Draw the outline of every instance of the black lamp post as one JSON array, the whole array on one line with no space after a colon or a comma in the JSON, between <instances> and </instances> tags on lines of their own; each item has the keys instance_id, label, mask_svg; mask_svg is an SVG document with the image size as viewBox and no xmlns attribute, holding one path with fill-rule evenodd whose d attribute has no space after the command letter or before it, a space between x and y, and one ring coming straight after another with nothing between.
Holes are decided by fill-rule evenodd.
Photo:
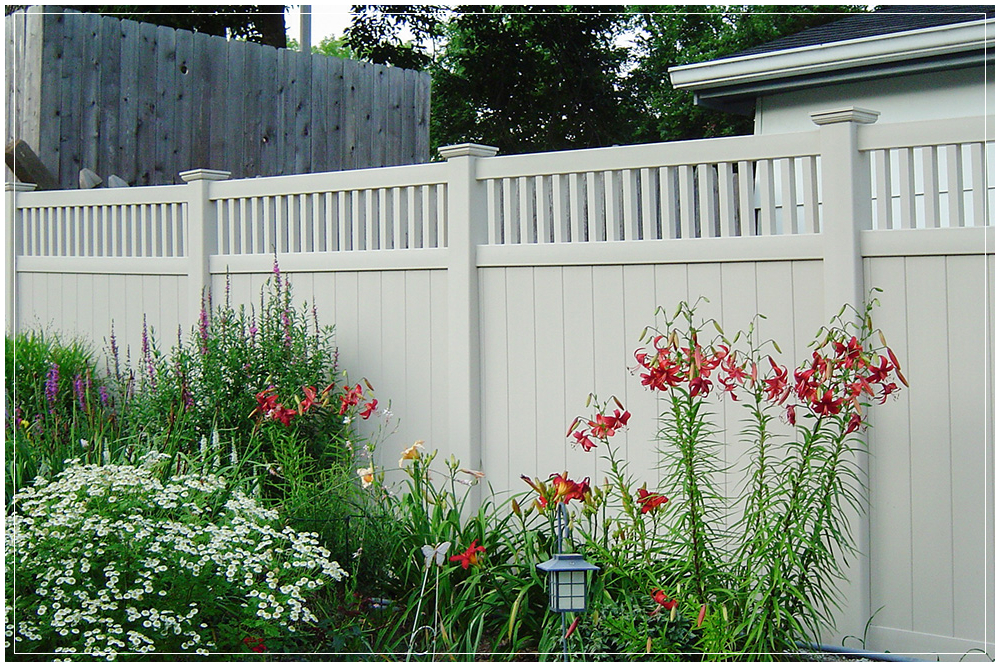
<instances>
[{"instance_id":1,"label":"black lamp post","mask_svg":"<svg viewBox=\"0 0 1000 667\"><path fill-rule=\"evenodd\" d=\"M599 570L599 567L586 561L580 554L570 553L562 553L564 536L569 537L568 525L564 503L559 503L557 517L557 553L549 560L536 566L541 571L547 573L549 588L549 605L550 611L562 614L563 646L564 661L568 660L566 637L566 612L586 612L588 589L588 572Z\"/></svg>"}]
</instances>

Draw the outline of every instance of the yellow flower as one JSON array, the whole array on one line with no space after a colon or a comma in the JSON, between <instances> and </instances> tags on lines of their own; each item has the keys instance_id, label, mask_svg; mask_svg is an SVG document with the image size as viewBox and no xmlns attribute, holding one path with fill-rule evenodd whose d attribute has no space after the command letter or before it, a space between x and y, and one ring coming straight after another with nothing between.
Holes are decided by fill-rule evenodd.
<instances>
[{"instance_id":1,"label":"yellow flower","mask_svg":"<svg viewBox=\"0 0 1000 667\"><path fill-rule=\"evenodd\" d=\"M361 480L364 488L370 487L373 482L374 478L374 467L369 467L367 468L360 468L356 471Z\"/></svg>"},{"instance_id":2,"label":"yellow flower","mask_svg":"<svg viewBox=\"0 0 1000 667\"><path fill-rule=\"evenodd\" d=\"M416 440L414 445L403 451L401 459L399 461L399 467L404 467L404 462L408 460L414 460L419 459L420 455L418 449L423 449L423 440Z\"/></svg>"}]
</instances>

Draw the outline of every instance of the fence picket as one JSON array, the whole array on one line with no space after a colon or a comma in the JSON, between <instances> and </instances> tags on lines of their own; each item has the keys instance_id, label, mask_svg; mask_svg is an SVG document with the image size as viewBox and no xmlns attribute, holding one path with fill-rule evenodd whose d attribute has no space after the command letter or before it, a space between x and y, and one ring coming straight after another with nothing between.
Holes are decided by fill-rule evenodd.
<instances>
[{"instance_id":1,"label":"fence picket","mask_svg":"<svg viewBox=\"0 0 1000 667\"><path fill-rule=\"evenodd\" d=\"M957 144L950 144L945 147L945 164L947 184L948 218L950 227L957 227L966 226L964 199L964 188L962 176L962 161L961 146Z\"/></svg>"},{"instance_id":2,"label":"fence picket","mask_svg":"<svg viewBox=\"0 0 1000 667\"><path fill-rule=\"evenodd\" d=\"M899 189L900 209L900 218L903 228L916 228L915 176L914 171L913 148L907 147L898 150L898 170L900 181Z\"/></svg>"},{"instance_id":3,"label":"fence picket","mask_svg":"<svg viewBox=\"0 0 1000 667\"><path fill-rule=\"evenodd\" d=\"M927 146L922 149L923 167L923 191L925 227L932 228L941 227L939 190L940 192L938 162L938 152L936 146Z\"/></svg>"}]
</instances>

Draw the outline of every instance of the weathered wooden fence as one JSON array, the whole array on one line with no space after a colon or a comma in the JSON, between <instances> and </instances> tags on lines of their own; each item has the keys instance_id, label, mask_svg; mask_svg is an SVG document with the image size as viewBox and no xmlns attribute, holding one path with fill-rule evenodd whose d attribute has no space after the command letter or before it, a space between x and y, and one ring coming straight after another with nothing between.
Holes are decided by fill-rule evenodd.
<instances>
[{"instance_id":1,"label":"weathered wooden fence","mask_svg":"<svg viewBox=\"0 0 1000 667\"><path fill-rule=\"evenodd\" d=\"M165 339L195 323L204 286L244 304L255 304L276 256L300 299L313 299L323 322L336 324L340 364L354 377L367 376L401 422L399 433L382 446L387 466L416 438L485 471L495 490L522 489L520 474L604 477L597 457L569 447L563 435L590 392L618 396L634 414L620 450L640 479L656 484L656 400L628 371L640 332L653 321L654 308L706 296L701 312L732 332L762 312L759 334L782 342L782 364L804 360L811 337L845 303L858 304L870 287L882 287L876 319L906 367L911 388L871 413L870 460L861 460L869 482L870 514L854 526L862 554L843 589L845 609L829 642L862 635L871 616L867 649L955 656L975 647L994 653L993 375L995 160L992 118L880 126L872 113L849 109L814 115L816 130L792 135L730 138L493 158L493 150L469 144L441 150L446 162L383 169L233 181L212 170L186 173L187 185L83 192L13 192L8 194L8 324L23 328L49 325L105 341L113 319L119 339L137 347L144 317ZM740 408L720 402L716 407L726 463L741 469Z\"/></svg>"},{"instance_id":2,"label":"weathered wooden fence","mask_svg":"<svg viewBox=\"0 0 1000 667\"><path fill-rule=\"evenodd\" d=\"M80 169L89 168L106 180L113 173L133 185L179 184L178 174L195 166L226 170L238 178L422 163L429 160L430 77L418 72L300 52L54 7L33 7L6 17L6 141L25 139L64 188L76 188Z\"/></svg>"}]
</instances>

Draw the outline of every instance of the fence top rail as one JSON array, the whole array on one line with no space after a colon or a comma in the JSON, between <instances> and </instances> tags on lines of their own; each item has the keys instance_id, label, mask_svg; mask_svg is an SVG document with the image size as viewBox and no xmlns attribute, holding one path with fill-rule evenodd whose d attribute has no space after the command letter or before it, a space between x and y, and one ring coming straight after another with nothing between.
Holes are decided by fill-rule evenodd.
<instances>
[{"instance_id":1,"label":"fence top rail","mask_svg":"<svg viewBox=\"0 0 1000 667\"><path fill-rule=\"evenodd\" d=\"M17 208L72 207L138 205L184 203L188 198L185 184L156 186L62 190L29 191L16 193L15 200Z\"/></svg>"},{"instance_id":2,"label":"fence top rail","mask_svg":"<svg viewBox=\"0 0 1000 667\"><path fill-rule=\"evenodd\" d=\"M481 180L525 176L563 174L713 163L731 163L746 161L814 156L819 154L819 130L790 134L759 136L751 135L621 146L495 157L478 161L477 178Z\"/></svg>"},{"instance_id":3,"label":"fence top rail","mask_svg":"<svg viewBox=\"0 0 1000 667\"><path fill-rule=\"evenodd\" d=\"M995 141L995 115L985 115L951 119L943 119L879 125L878 123L860 126L858 133L858 149L864 151L940 145Z\"/></svg>"},{"instance_id":4,"label":"fence top rail","mask_svg":"<svg viewBox=\"0 0 1000 667\"><path fill-rule=\"evenodd\" d=\"M209 195L212 200L251 197L293 195L386 188L437 185L447 183L447 165L442 162L319 173L276 176L212 182Z\"/></svg>"}]
</instances>

